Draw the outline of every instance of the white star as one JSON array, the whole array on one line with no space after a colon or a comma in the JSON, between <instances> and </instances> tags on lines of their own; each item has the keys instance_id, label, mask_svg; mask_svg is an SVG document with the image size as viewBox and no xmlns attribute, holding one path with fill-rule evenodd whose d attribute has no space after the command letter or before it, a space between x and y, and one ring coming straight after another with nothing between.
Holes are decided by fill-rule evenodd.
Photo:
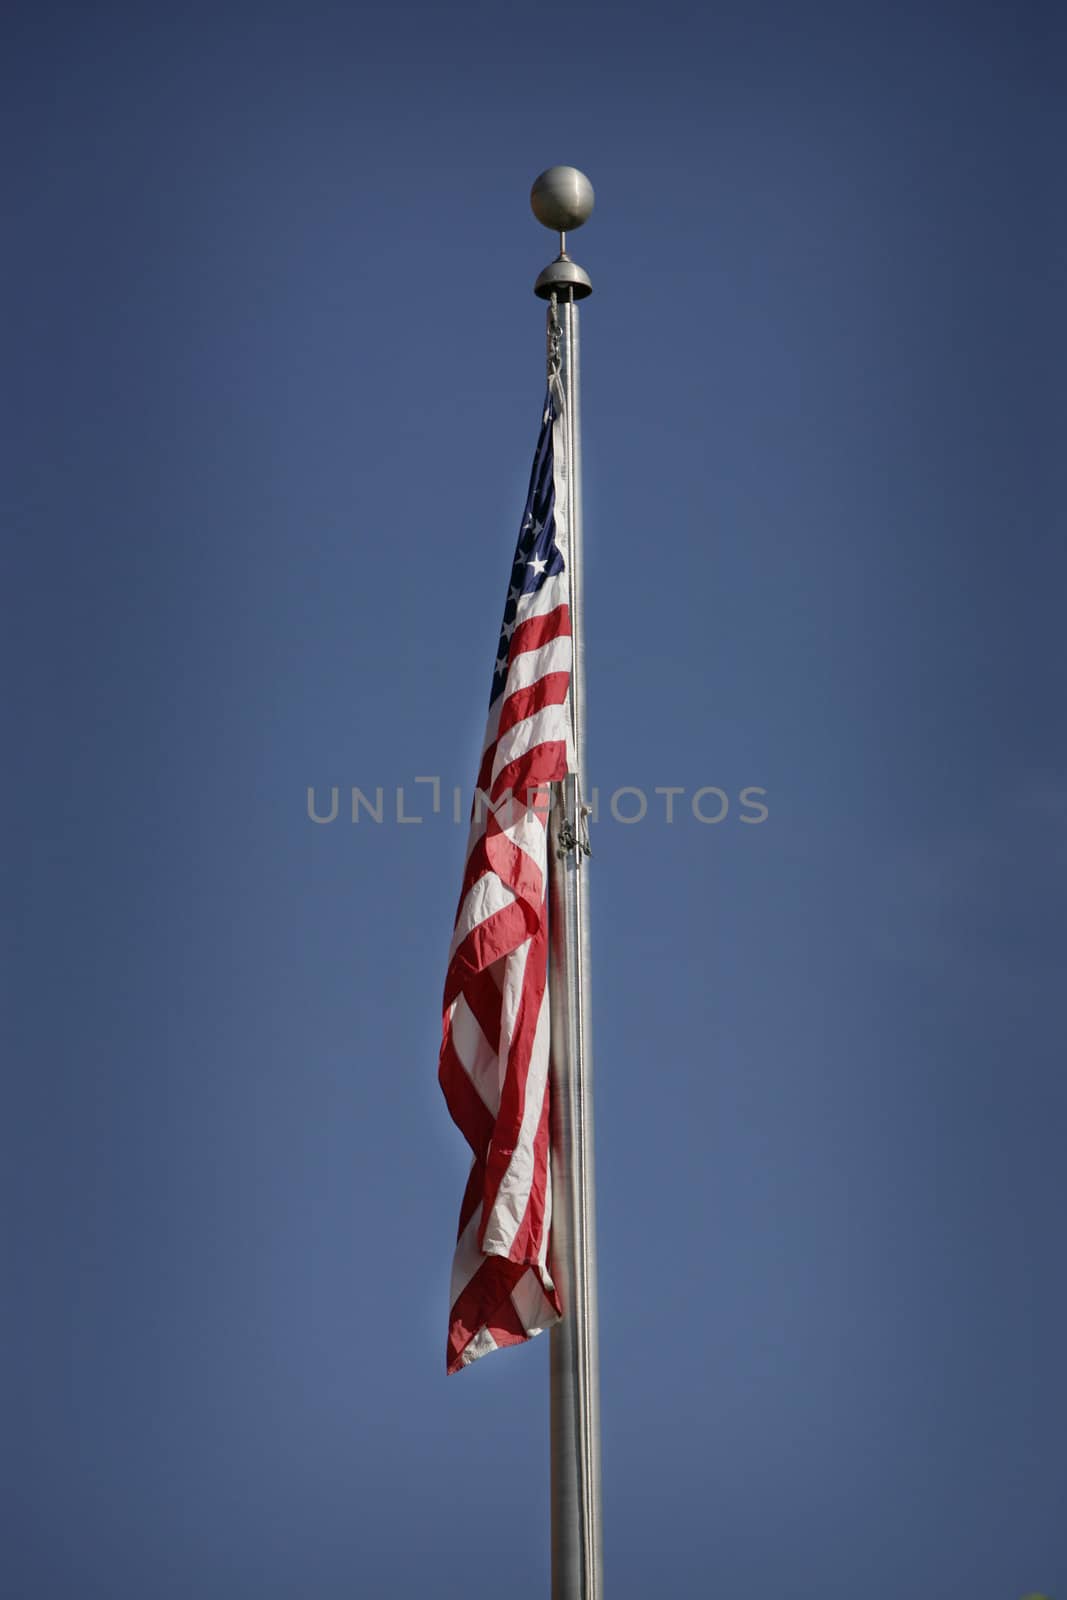
<instances>
[{"instance_id":1,"label":"white star","mask_svg":"<svg viewBox=\"0 0 1067 1600\"><path fill-rule=\"evenodd\" d=\"M521 590L515 587L509 587L509 594L508 598L509 602L513 600L516 601L521 597Z\"/></svg>"},{"instance_id":2,"label":"white star","mask_svg":"<svg viewBox=\"0 0 1067 1600\"><path fill-rule=\"evenodd\" d=\"M502 675L506 670L508 662L506 655L502 655L496 662L496 675Z\"/></svg>"},{"instance_id":3,"label":"white star","mask_svg":"<svg viewBox=\"0 0 1067 1600\"><path fill-rule=\"evenodd\" d=\"M503 624L502 631L503 636L506 640L510 640L518 623L514 622Z\"/></svg>"},{"instance_id":4,"label":"white star","mask_svg":"<svg viewBox=\"0 0 1067 1600\"><path fill-rule=\"evenodd\" d=\"M526 564L533 569L535 575L538 576L542 574L547 566L547 562L543 558L535 557Z\"/></svg>"}]
</instances>

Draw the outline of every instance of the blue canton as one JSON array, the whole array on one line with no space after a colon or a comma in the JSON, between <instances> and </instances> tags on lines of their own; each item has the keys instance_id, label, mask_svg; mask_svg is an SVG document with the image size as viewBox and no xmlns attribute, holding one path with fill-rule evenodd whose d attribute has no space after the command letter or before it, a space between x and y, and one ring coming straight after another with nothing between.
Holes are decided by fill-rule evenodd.
<instances>
[{"instance_id":1,"label":"blue canton","mask_svg":"<svg viewBox=\"0 0 1067 1600\"><path fill-rule=\"evenodd\" d=\"M490 701L490 707L503 690L506 679L511 636L515 632L517 608L520 598L538 591L548 577L557 575L564 570L563 558L555 539L552 425L557 414L553 397L549 392L546 399L525 508L518 538L498 647Z\"/></svg>"}]
</instances>

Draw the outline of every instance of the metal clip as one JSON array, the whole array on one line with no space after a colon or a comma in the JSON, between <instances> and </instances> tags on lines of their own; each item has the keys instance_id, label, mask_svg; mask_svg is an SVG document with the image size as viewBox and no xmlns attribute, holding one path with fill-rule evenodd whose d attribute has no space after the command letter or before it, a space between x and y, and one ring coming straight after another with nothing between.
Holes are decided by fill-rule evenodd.
<instances>
[{"instance_id":1,"label":"metal clip","mask_svg":"<svg viewBox=\"0 0 1067 1600\"><path fill-rule=\"evenodd\" d=\"M557 856L562 858L572 850L577 849L580 854L590 858L592 853L587 837L579 837L575 832L568 819L564 819L560 824L558 831L558 837Z\"/></svg>"}]
</instances>

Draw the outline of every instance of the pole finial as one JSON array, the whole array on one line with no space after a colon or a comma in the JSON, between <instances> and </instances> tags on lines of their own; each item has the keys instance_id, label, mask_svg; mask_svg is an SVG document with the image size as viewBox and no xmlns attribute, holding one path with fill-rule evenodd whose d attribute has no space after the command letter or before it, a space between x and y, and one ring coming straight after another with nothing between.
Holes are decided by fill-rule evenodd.
<instances>
[{"instance_id":1,"label":"pole finial","mask_svg":"<svg viewBox=\"0 0 1067 1600\"><path fill-rule=\"evenodd\" d=\"M576 168L568 166L553 166L541 173L532 186L530 200L534 215L542 224L560 234L560 253L557 259L543 270L535 283L534 293L547 300L554 291L561 292L568 298L578 300L591 293L591 283L587 273L567 256L565 233L582 225L592 212L595 201L593 187L586 175Z\"/></svg>"},{"instance_id":2,"label":"pole finial","mask_svg":"<svg viewBox=\"0 0 1067 1600\"><path fill-rule=\"evenodd\" d=\"M534 215L543 225L557 232L564 232L581 226L591 214L595 201L594 191L589 179L578 168L557 165L547 169L538 176L531 189L530 202Z\"/></svg>"}]
</instances>

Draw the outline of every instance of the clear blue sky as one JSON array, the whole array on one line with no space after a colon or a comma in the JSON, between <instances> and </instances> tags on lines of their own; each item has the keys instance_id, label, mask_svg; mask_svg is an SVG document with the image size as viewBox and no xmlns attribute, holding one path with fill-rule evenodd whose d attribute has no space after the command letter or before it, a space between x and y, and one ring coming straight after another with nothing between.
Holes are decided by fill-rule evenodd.
<instances>
[{"instance_id":1,"label":"clear blue sky","mask_svg":"<svg viewBox=\"0 0 1067 1600\"><path fill-rule=\"evenodd\" d=\"M543 311L530 285L554 250L526 205L532 177L557 160L590 173L598 209L572 246L596 284L583 315L590 759L597 786L766 788L766 823L674 821L596 827L593 890L605 1511L609 1600L728 1595L783 1600L1014 1600L1032 1588L1067 1596L1064 1322L1067 754L1064 747L1063 24L1051 5L961 5L360 8L304 4L12 8L0 112L6 153L8 826L11 950L7 1330L13 1336L3 1557L18 1600L255 1600L545 1596L548 1566L547 1340L444 1378L448 1262L467 1159L435 1086L440 993L465 836L444 814L416 825L308 821L307 785L395 789L421 775L469 786L543 387Z\"/></svg>"}]
</instances>

